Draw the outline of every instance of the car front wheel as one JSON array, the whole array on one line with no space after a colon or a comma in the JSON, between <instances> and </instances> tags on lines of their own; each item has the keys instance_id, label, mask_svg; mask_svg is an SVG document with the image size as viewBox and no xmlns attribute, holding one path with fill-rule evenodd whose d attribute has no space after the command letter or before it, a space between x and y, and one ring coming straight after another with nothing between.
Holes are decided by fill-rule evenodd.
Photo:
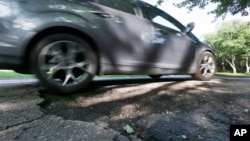
<instances>
[{"instance_id":1,"label":"car front wheel","mask_svg":"<svg viewBox=\"0 0 250 141\"><path fill-rule=\"evenodd\" d=\"M37 76L42 83L51 89L62 93L60 94L71 93L76 92L84 88L84 86L90 83L97 70L97 58L95 53L91 46L81 38L70 34L63 33L59 34L56 34L48 36L43 39L37 44L33 50L31 59L34 70Z\"/></svg>"},{"instance_id":2,"label":"car front wheel","mask_svg":"<svg viewBox=\"0 0 250 141\"><path fill-rule=\"evenodd\" d=\"M211 80L214 76L216 69L216 61L215 57L212 53L208 52L205 52L200 56L197 66L198 67L196 73L193 75L192 75L194 79L205 81L207 81Z\"/></svg>"}]
</instances>

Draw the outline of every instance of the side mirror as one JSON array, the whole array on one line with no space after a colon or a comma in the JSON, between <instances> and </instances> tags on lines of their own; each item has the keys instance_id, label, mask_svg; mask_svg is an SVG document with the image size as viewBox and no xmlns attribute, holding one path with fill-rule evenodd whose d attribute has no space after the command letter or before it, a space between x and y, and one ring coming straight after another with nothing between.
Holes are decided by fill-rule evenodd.
<instances>
[{"instance_id":1,"label":"side mirror","mask_svg":"<svg viewBox=\"0 0 250 141\"><path fill-rule=\"evenodd\" d=\"M195 25L195 24L196 23L192 22L187 25L185 30L184 33L188 34L189 33L194 29Z\"/></svg>"}]
</instances>

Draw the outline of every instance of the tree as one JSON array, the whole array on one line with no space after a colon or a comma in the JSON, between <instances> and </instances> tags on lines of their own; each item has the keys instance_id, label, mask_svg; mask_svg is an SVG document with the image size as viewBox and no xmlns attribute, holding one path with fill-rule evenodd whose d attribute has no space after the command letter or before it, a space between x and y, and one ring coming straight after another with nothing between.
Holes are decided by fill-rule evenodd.
<instances>
[{"instance_id":1,"label":"tree","mask_svg":"<svg viewBox=\"0 0 250 141\"><path fill-rule=\"evenodd\" d=\"M208 13L216 14L216 18L220 17L225 18L228 13L230 13L233 15L240 13L244 16L246 16L249 14L250 6L250 1L248 0L183 0L183 1L179 3L175 3L176 6L180 8L182 7L186 7L187 8L191 11L194 7L204 8L208 5L212 3L218 4L217 5L217 7L213 10ZM158 0L158 4L160 4L165 0Z\"/></svg>"},{"instance_id":2,"label":"tree","mask_svg":"<svg viewBox=\"0 0 250 141\"><path fill-rule=\"evenodd\" d=\"M246 73L249 73L250 71L249 61L250 53L250 22L245 23L241 24L240 29L241 34L240 35L240 39L241 37L243 41L244 39L243 49L242 51L243 55L242 53L244 60L245 58Z\"/></svg>"},{"instance_id":3,"label":"tree","mask_svg":"<svg viewBox=\"0 0 250 141\"><path fill-rule=\"evenodd\" d=\"M234 73L237 73L237 66L240 66L243 59L245 60L246 72L249 72L249 63L248 63L250 55L250 45L249 41L250 37L250 28L249 24L245 22L233 21L234 22L224 23L221 25L216 33L210 34L205 37L205 40L215 48L217 57L218 59L219 68L222 68L222 70L225 70L225 63L227 63L232 69Z\"/></svg>"}]
</instances>

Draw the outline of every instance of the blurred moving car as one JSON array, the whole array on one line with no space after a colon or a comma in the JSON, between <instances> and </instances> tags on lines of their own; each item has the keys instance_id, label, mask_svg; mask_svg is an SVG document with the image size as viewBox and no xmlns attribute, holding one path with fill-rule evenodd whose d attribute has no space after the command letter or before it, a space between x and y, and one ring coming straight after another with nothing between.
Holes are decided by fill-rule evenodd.
<instances>
[{"instance_id":1,"label":"blurred moving car","mask_svg":"<svg viewBox=\"0 0 250 141\"><path fill-rule=\"evenodd\" d=\"M193 23L184 26L173 17L159 9L151 5L139 0L33 0L0 0L0 69L10 69L22 73L32 73L36 74L40 81L50 89L63 93L71 93L79 91L89 84L95 75L116 74L146 74L153 78L160 78L161 75L168 74L191 74L195 79L208 81L214 76L216 68L216 61L213 49L208 45L199 41L191 32L194 27Z\"/></svg>"}]
</instances>

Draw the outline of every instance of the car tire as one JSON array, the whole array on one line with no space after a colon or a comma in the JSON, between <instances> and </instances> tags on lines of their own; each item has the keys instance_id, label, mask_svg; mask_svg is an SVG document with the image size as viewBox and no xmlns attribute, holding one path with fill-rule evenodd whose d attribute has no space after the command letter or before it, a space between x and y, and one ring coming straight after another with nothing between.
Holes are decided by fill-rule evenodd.
<instances>
[{"instance_id":1,"label":"car tire","mask_svg":"<svg viewBox=\"0 0 250 141\"><path fill-rule=\"evenodd\" d=\"M149 75L150 78L155 79L161 79L159 78L163 75Z\"/></svg>"},{"instance_id":2,"label":"car tire","mask_svg":"<svg viewBox=\"0 0 250 141\"><path fill-rule=\"evenodd\" d=\"M80 38L74 35L63 33L59 33L57 34L49 35L41 40L34 48L32 52L32 65L35 73L38 78L44 85L60 94L64 94L73 93L81 90L87 85L91 82L93 77L97 73L98 60L95 52L87 42Z\"/></svg>"},{"instance_id":3,"label":"car tire","mask_svg":"<svg viewBox=\"0 0 250 141\"><path fill-rule=\"evenodd\" d=\"M212 53L205 51L207 52L203 52L198 61L197 66L197 70L195 74L191 76L194 78L194 79L203 81L207 81L211 80L214 76L216 69L216 61L215 57Z\"/></svg>"}]
</instances>

